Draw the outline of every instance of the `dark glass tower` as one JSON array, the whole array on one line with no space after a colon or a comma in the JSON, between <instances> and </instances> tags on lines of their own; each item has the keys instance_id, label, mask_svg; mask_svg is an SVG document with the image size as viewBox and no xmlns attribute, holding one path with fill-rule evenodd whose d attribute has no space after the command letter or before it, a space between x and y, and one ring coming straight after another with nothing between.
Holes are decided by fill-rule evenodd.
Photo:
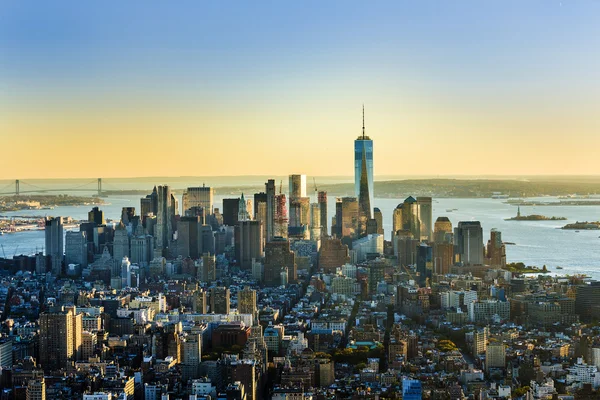
<instances>
[{"instance_id":1,"label":"dark glass tower","mask_svg":"<svg viewBox=\"0 0 600 400\"><path fill-rule=\"evenodd\" d=\"M369 137L365 135L364 116L364 105L363 107L363 120L362 135L357 138L354 143L354 156L355 178L355 196L360 199L361 189L361 179L363 172L363 165L367 183L369 211L367 217L372 219L372 211L370 208L374 203L373 198L374 194L373 179L373 142Z\"/></svg>"}]
</instances>

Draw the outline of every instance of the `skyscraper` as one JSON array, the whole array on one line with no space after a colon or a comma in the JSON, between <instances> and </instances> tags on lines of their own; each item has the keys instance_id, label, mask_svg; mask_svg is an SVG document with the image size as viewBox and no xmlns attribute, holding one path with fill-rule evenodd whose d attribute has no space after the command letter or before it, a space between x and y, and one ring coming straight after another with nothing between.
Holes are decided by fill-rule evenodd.
<instances>
[{"instance_id":1,"label":"skyscraper","mask_svg":"<svg viewBox=\"0 0 600 400\"><path fill-rule=\"evenodd\" d=\"M328 231L327 220L328 216L327 211L327 191L319 191L318 194L318 204L319 202L321 217L320 215L321 229L321 234L325 236L328 235Z\"/></svg>"},{"instance_id":2,"label":"skyscraper","mask_svg":"<svg viewBox=\"0 0 600 400\"><path fill-rule=\"evenodd\" d=\"M82 314L76 314L74 307L54 312L40 314L39 321L40 334L39 338L40 356L40 362L43 368L47 370L66 368L69 362L76 360L81 349L82 321Z\"/></svg>"},{"instance_id":3,"label":"skyscraper","mask_svg":"<svg viewBox=\"0 0 600 400\"><path fill-rule=\"evenodd\" d=\"M360 228L359 228L361 236L366 235L366 229L367 221L372 218L371 205L371 200L369 192L369 183L367 174L367 170L366 153L363 146L363 152L361 162L361 172L359 192L358 198L359 202L359 222Z\"/></svg>"},{"instance_id":4,"label":"skyscraper","mask_svg":"<svg viewBox=\"0 0 600 400\"><path fill-rule=\"evenodd\" d=\"M363 190L368 192L368 200L369 207L368 218L372 218L370 206L374 204L373 198L374 194L373 165L373 142L370 137L365 135L364 112L364 105L363 107L363 118L362 135L357 138L354 143L354 157L355 179L355 196L360 199L361 187L361 181L364 169L366 188ZM365 205L367 200L364 199Z\"/></svg>"},{"instance_id":5,"label":"skyscraper","mask_svg":"<svg viewBox=\"0 0 600 400\"><path fill-rule=\"evenodd\" d=\"M290 243L288 240L281 238L276 238L266 244L265 251L264 279L266 285L275 286L279 286L281 279L281 273L283 269L287 268L288 280L290 282L295 282L296 278L297 267L294 252L290 250Z\"/></svg>"},{"instance_id":6,"label":"skyscraper","mask_svg":"<svg viewBox=\"0 0 600 400\"><path fill-rule=\"evenodd\" d=\"M87 266L87 240L86 235L84 231L67 231L65 237L65 264L78 264L83 267Z\"/></svg>"},{"instance_id":7,"label":"skyscraper","mask_svg":"<svg viewBox=\"0 0 600 400\"><path fill-rule=\"evenodd\" d=\"M496 267L506 267L506 251L505 246L502 240L501 232L494 228L490 231L490 239L487 245L487 257L489 265Z\"/></svg>"},{"instance_id":8,"label":"skyscraper","mask_svg":"<svg viewBox=\"0 0 600 400\"><path fill-rule=\"evenodd\" d=\"M251 289L250 287L246 286L244 289L238 292L238 310L240 314L251 314L256 317L257 307L257 295L256 290Z\"/></svg>"},{"instance_id":9,"label":"skyscraper","mask_svg":"<svg viewBox=\"0 0 600 400\"><path fill-rule=\"evenodd\" d=\"M240 198L230 198L228 199L223 199L223 224L229 226L235 226L238 221L239 208Z\"/></svg>"},{"instance_id":10,"label":"skyscraper","mask_svg":"<svg viewBox=\"0 0 600 400\"><path fill-rule=\"evenodd\" d=\"M262 221L252 221L248 220L244 221L240 220L235 227L234 234L234 242L237 262L241 269L250 270L252 267L252 259L261 259L263 255L263 242L264 244L263 235Z\"/></svg>"},{"instance_id":11,"label":"skyscraper","mask_svg":"<svg viewBox=\"0 0 600 400\"><path fill-rule=\"evenodd\" d=\"M432 197L417 197L417 202L419 218L420 240L432 241L432 226L433 222L432 217Z\"/></svg>"},{"instance_id":12,"label":"skyscraper","mask_svg":"<svg viewBox=\"0 0 600 400\"><path fill-rule=\"evenodd\" d=\"M64 247L63 244L63 217L51 217L45 220L45 243L46 255L50 256L51 268L52 273L57 276L62 273L62 263Z\"/></svg>"},{"instance_id":13,"label":"skyscraper","mask_svg":"<svg viewBox=\"0 0 600 400\"><path fill-rule=\"evenodd\" d=\"M177 223L177 255L184 258L189 257L196 259L200 256L199 246L200 242L199 237L199 229L202 227L199 216L192 217L191 215L186 217L181 217Z\"/></svg>"},{"instance_id":14,"label":"skyscraper","mask_svg":"<svg viewBox=\"0 0 600 400\"><path fill-rule=\"evenodd\" d=\"M213 205L214 189L210 187L203 186L201 187L188 187L184 192L182 196L183 214L185 214L185 211L193 207L202 207L207 215L212 214L213 210Z\"/></svg>"},{"instance_id":15,"label":"skyscraper","mask_svg":"<svg viewBox=\"0 0 600 400\"><path fill-rule=\"evenodd\" d=\"M243 192L238 203L238 221L248 221L251 219L250 215L247 210L247 204L243 194Z\"/></svg>"},{"instance_id":16,"label":"skyscraper","mask_svg":"<svg viewBox=\"0 0 600 400\"><path fill-rule=\"evenodd\" d=\"M129 236L126 228L122 221L117 226L114 233L113 244L113 258L116 260L120 260L124 257L130 257L130 249Z\"/></svg>"},{"instance_id":17,"label":"skyscraper","mask_svg":"<svg viewBox=\"0 0 600 400\"><path fill-rule=\"evenodd\" d=\"M275 186L275 182L273 179L269 179L265 185L266 189L266 205L267 203L266 212L266 229L267 235L266 240L267 242L272 240L274 236L274 230L275 208L275 197L276 191Z\"/></svg>"},{"instance_id":18,"label":"skyscraper","mask_svg":"<svg viewBox=\"0 0 600 400\"><path fill-rule=\"evenodd\" d=\"M160 249L164 249L168 248L173 235L175 216L175 208L174 197L172 194L169 186L159 186L157 190L158 194L158 205L157 224L155 230L156 248Z\"/></svg>"},{"instance_id":19,"label":"skyscraper","mask_svg":"<svg viewBox=\"0 0 600 400\"><path fill-rule=\"evenodd\" d=\"M295 199L302 197L306 197L306 175L300 175L294 174L296 175L289 175L289 196L290 202Z\"/></svg>"},{"instance_id":20,"label":"skyscraper","mask_svg":"<svg viewBox=\"0 0 600 400\"><path fill-rule=\"evenodd\" d=\"M460 221L455 229L454 237L455 249L459 261L466 265L483 265L484 261L483 234L482 228L479 221Z\"/></svg>"},{"instance_id":21,"label":"skyscraper","mask_svg":"<svg viewBox=\"0 0 600 400\"><path fill-rule=\"evenodd\" d=\"M223 287L213 287L210 291L210 311L216 314L229 314L230 310L230 289Z\"/></svg>"},{"instance_id":22,"label":"skyscraper","mask_svg":"<svg viewBox=\"0 0 600 400\"><path fill-rule=\"evenodd\" d=\"M158 195L157 188L158 187L154 186L152 193L143 198L140 199L141 211L141 216L144 217L150 214L157 215L158 211Z\"/></svg>"},{"instance_id":23,"label":"skyscraper","mask_svg":"<svg viewBox=\"0 0 600 400\"><path fill-rule=\"evenodd\" d=\"M88 212L88 220L89 222L93 222L98 225L102 225L106 224L106 222L104 216L104 212L97 207L93 207L91 211Z\"/></svg>"}]
</instances>

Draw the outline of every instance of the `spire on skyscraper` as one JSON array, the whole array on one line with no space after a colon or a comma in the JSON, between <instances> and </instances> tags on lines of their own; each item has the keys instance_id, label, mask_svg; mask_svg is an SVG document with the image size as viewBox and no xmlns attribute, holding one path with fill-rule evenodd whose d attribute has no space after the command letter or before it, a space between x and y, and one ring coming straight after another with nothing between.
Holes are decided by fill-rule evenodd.
<instances>
[{"instance_id":1,"label":"spire on skyscraper","mask_svg":"<svg viewBox=\"0 0 600 400\"><path fill-rule=\"evenodd\" d=\"M239 201L238 214L238 221L249 221L250 219L249 213L248 213L247 209L247 205L244 196L243 192Z\"/></svg>"},{"instance_id":2,"label":"spire on skyscraper","mask_svg":"<svg viewBox=\"0 0 600 400\"><path fill-rule=\"evenodd\" d=\"M362 123L363 121L362 128L362 139L365 140L365 127L364 110L364 105L363 103L362 110Z\"/></svg>"}]
</instances>

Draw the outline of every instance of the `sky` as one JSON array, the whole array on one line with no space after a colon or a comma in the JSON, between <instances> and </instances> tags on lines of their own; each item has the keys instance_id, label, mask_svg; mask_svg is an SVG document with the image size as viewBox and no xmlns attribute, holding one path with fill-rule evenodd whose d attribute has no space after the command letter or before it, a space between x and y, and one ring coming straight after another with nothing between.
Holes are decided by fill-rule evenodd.
<instances>
[{"instance_id":1,"label":"sky","mask_svg":"<svg viewBox=\"0 0 600 400\"><path fill-rule=\"evenodd\" d=\"M470 175L600 174L600 158L595 154L600 145L600 0L310 1L187 1L167 2L129 1L55 1L3 0L0 6L0 179L156 176L259 175L298 173L320 176L353 175L353 141L361 132L363 103L367 133L374 141L374 175Z\"/></svg>"}]
</instances>

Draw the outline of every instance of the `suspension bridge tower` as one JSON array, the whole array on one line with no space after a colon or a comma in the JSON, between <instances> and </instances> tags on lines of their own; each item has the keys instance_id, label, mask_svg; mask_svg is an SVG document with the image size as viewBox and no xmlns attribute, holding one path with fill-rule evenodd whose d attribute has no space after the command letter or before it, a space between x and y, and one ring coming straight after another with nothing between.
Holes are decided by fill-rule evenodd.
<instances>
[{"instance_id":1,"label":"suspension bridge tower","mask_svg":"<svg viewBox=\"0 0 600 400\"><path fill-rule=\"evenodd\" d=\"M15 180L15 194L18 196L20 193L20 182L17 178L17 180Z\"/></svg>"},{"instance_id":2,"label":"suspension bridge tower","mask_svg":"<svg viewBox=\"0 0 600 400\"><path fill-rule=\"evenodd\" d=\"M102 178L98 178L97 182L98 188L98 196L101 196L102 190Z\"/></svg>"}]
</instances>

